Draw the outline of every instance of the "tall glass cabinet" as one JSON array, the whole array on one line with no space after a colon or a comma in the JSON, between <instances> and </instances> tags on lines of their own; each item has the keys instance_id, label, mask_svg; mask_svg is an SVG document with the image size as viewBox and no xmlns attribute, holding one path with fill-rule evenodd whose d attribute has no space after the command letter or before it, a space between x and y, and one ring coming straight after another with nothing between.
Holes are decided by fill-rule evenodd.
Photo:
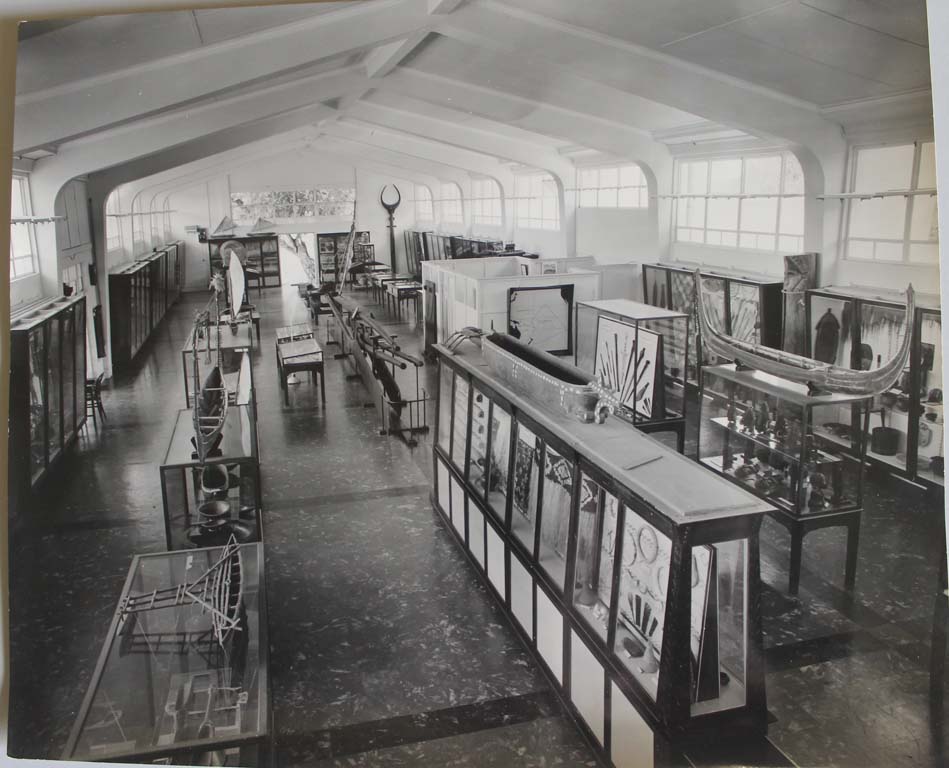
<instances>
[{"instance_id":1,"label":"tall glass cabinet","mask_svg":"<svg viewBox=\"0 0 949 768\"><path fill-rule=\"evenodd\" d=\"M86 306L84 296L54 298L11 319L10 415L9 420L9 477L11 512L15 516L29 497L32 489L55 467L64 451L72 444L85 421L86 337Z\"/></svg>"}]
</instances>

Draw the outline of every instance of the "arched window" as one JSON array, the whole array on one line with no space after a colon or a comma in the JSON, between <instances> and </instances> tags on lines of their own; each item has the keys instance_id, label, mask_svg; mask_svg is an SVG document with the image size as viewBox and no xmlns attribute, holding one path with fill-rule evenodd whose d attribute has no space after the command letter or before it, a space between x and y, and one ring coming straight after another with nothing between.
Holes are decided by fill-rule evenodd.
<instances>
[{"instance_id":1,"label":"arched window","mask_svg":"<svg viewBox=\"0 0 949 768\"><path fill-rule=\"evenodd\" d=\"M464 223L461 195L461 191L457 184L451 183L442 183L441 188L440 202L441 208L441 219L443 223L460 224Z\"/></svg>"},{"instance_id":2,"label":"arched window","mask_svg":"<svg viewBox=\"0 0 949 768\"><path fill-rule=\"evenodd\" d=\"M515 221L516 227L553 230L560 230L560 221L559 198L556 184L552 176L545 172L515 175Z\"/></svg>"},{"instance_id":3,"label":"arched window","mask_svg":"<svg viewBox=\"0 0 949 768\"><path fill-rule=\"evenodd\" d=\"M500 188L497 182L488 178L472 180L472 194L471 201L472 223L498 227L503 223Z\"/></svg>"},{"instance_id":4,"label":"arched window","mask_svg":"<svg viewBox=\"0 0 949 768\"><path fill-rule=\"evenodd\" d=\"M108 252L118 251L122 249L123 245L122 226L122 220L120 216L120 196L119 189L114 189L107 199L106 206L106 246Z\"/></svg>"},{"instance_id":5,"label":"arched window","mask_svg":"<svg viewBox=\"0 0 949 768\"><path fill-rule=\"evenodd\" d=\"M415 185L415 196L416 218L419 221L434 221L434 211L432 194L428 187L421 185Z\"/></svg>"}]
</instances>

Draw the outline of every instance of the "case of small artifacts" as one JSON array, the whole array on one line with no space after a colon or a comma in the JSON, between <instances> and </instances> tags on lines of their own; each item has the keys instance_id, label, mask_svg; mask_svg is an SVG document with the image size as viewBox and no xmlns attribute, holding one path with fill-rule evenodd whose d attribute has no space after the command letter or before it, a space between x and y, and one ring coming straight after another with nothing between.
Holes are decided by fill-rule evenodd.
<instances>
[{"instance_id":1,"label":"case of small artifacts","mask_svg":"<svg viewBox=\"0 0 949 768\"><path fill-rule=\"evenodd\" d=\"M862 463L839 441L826 439L823 426L854 410L866 424L870 398L841 394L810 394L806 386L758 371L737 369L734 364L704 367L699 420L699 462L774 505L776 518L792 532L792 592L796 591L800 560L800 541L808 531L821 527L842 526L850 528L846 573L847 586L853 585L863 486ZM857 458L862 456L863 446L858 446Z\"/></svg>"},{"instance_id":2,"label":"case of small artifacts","mask_svg":"<svg viewBox=\"0 0 949 768\"><path fill-rule=\"evenodd\" d=\"M251 405L232 405L227 410L219 440L202 463L196 450L194 417L191 409L178 411L173 432L160 471L167 548L171 550L221 545L232 535L241 543L262 540L261 490L256 426Z\"/></svg>"},{"instance_id":3,"label":"case of small artifacts","mask_svg":"<svg viewBox=\"0 0 949 768\"><path fill-rule=\"evenodd\" d=\"M604 385L620 395L621 407L616 414L628 420L645 432L676 432L678 451L683 451L685 432L685 378L689 357L689 319L687 314L623 299L577 301L575 326L577 367L601 379Z\"/></svg>"},{"instance_id":4,"label":"case of small artifacts","mask_svg":"<svg viewBox=\"0 0 949 768\"><path fill-rule=\"evenodd\" d=\"M916 294L912 343L908 363L893 387L874 398L865 455L869 461L901 476L939 488L943 486L944 445L943 435L941 317L938 296ZM906 324L906 296L901 292L845 286L832 286L807 291L808 354L816 360L859 370L872 370L889 360L898 350ZM844 409L837 417L817 426L818 432L828 440L835 440L855 453L860 425L854 415Z\"/></svg>"},{"instance_id":5,"label":"case of small artifacts","mask_svg":"<svg viewBox=\"0 0 949 768\"><path fill-rule=\"evenodd\" d=\"M262 543L239 545L232 541L225 546L134 556L90 684L62 755L63 760L185 765L246 766L267 765L272 716L270 701L266 597Z\"/></svg>"},{"instance_id":6,"label":"case of small artifacts","mask_svg":"<svg viewBox=\"0 0 949 768\"><path fill-rule=\"evenodd\" d=\"M53 298L11 318L10 347L9 484L11 510L15 517L33 489L57 465L63 453L75 440L86 419L85 400L86 358L86 304L83 296Z\"/></svg>"},{"instance_id":7,"label":"case of small artifacts","mask_svg":"<svg viewBox=\"0 0 949 768\"><path fill-rule=\"evenodd\" d=\"M565 700L575 710L604 755L618 765L637 758L629 743L658 745L671 736L711 729L764 731L766 715L761 631L758 535L761 517L771 506L613 417L595 424L596 394L581 383L591 378L551 355L537 352L542 369L521 367L513 375L472 345L462 344L453 352L437 344L439 364L438 423L434 448L433 503ZM550 394L530 396L524 378L534 376ZM518 346L512 341L498 341L507 350Z\"/></svg>"}]
</instances>

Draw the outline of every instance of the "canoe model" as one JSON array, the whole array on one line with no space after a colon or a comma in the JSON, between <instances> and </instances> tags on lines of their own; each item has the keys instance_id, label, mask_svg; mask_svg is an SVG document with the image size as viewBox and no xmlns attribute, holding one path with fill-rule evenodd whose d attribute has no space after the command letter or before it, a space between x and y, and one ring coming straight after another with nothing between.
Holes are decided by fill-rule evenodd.
<instances>
[{"instance_id":1,"label":"canoe model","mask_svg":"<svg viewBox=\"0 0 949 768\"><path fill-rule=\"evenodd\" d=\"M893 357L875 369L864 371L841 367L779 350L756 343L738 340L712 327L703 289L701 273L696 269L695 281L702 340L714 354L733 362L741 368L758 370L788 380L807 385L810 394L834 393L870 397L890 389L897 381L908 362L912 339L915 310L915 293L912 285L907 286L904 335L899 348Z\"/></svg>"}]
</instances>

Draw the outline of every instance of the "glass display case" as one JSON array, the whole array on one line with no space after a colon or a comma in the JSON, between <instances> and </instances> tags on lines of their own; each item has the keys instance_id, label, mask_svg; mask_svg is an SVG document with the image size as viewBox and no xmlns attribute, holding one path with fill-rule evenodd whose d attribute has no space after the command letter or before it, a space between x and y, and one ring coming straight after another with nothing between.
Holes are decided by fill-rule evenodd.
<instances>
[{"instance_id":1,"label":"glass display case","mask_svg":"<svg viewBox=\"0 0 949 768\"><path fill-rule=\"evenodd\" d=\"M252 408L246 405L234 405L228 409L219 445L202 466L195 451L193 415L190 409L178 411L173 432L160 471L167 548L171 550L223 545L232 534L241 543L261 540L262 529L261 492L257 437Z\"/></svg>"},{"instance_id":2,"label":"glass display case","mask_svg":"<svg viewBox=\"0 0 949 768\"><path fill-rule=\"evenodd\" d=\"M211 326L209 338L201 331L197 337L192 333L183 346L181 351L184 388L184 405L191 408L194 391L194 358L197 357L199 381L203 382L212 368L220 363L221 372L226 380L238 376L243 366L248 365L253 345L253 332L250 324L242 324L233 329L228 324L223 323L218 326ZM245 356L249 360L245 364Z\"/></svg>"},{"instance_id":3,"label":"glass display case","mask_svg":"<svg viewBox=\"0 0 949 768\"><path fill-rule=\"evenodd\" d=\"M321 282L333 281L337 268L342 268L345 255L346 243L349 236L348 232L339 232L321 233L316 235L316 245L319 256L319 277ZM370 231L357 231L355 235L353 264L375 259L374 246L370 244Z\"/></svg>"},{"instance_id":4,"label":"glass display case","mask_svg":"<svg viewBox=\"0 0 949 768\"><path fill-rule=\"evenodd\" d=\"M943 485L941 322L938 296L917 293L911 352L907 366L893 387L873 399L870 419L864 430L867 461L899 476L941 489ZM897 291L861 288L852 286L830 286L808 291L806 304L807 344L813 359L857 370L870 370L891 359L898 349L905 329L905 294ZM842 408L836 416L815 427L823 439L838 443L856 456L861 428L857 413Z\"/></svg>"},{"instance_id":5,"label":"glass display case","mask_svg":"<svg viewBox=\"0 0 949 768\"><path fill-rule=\"evenodd\" d=\"M120 369L131 362L164 317L167 310L180 296L182 275L183 249L176 243L156 251L109 273L110 343L113 367Z\"/></svg>"},{"instance_id":6,"label":"glass display case","mask_svg":"<svg viewBox=\"0 0 949 768\"><path fill-rule=\"evenodd\" d=\"M861 461L854 461L841 439L827 440L824 435L829 425L848 426L834 420L854 410L866 424L871 399L839 394L810 394L805 386L758 371L738 369L732 364L704 368L699 423L699 462L774 505L776 519L787 526L792 535L791 591L795 594L799 577L801 540L811 529L845 525L849 533L845 583L852 588L855 576L857 537L862 506L863 474ZM860 446L857 457L864 455Z\"/></svg>"},{"instance_id":7,"label":"glass display case","mask_svg":"<svg viewBox=\"0 0 949 768\"><path fill-rule=\"evenodd\" d=\"M211 548L136 556L132 563L90 684L61 758L67 760L172 764L245 766L258 764L265 756L271 722L263 545L256 542L231 549ZM220 611L210 611L201 593L226 569L230 589Z\"/></svg>"},{"instance_id":8,"label":"glass display case","mask_svg":"<svg viewBox=\"0 0 949 768\"><path fill-rule=\"evenodd\" d=\"M623 299L579 301L576 306L575 330L577 367L602 379L605 385L619 394L622 407L617 414L647 432L670 431L676 433L678 451L684 450L685 428L685 378L689 365L689 318L687 314Z\"/></svg>"},{"instance_id":9,"label":"glass display case","mask_svg":"<svg viewBox=\"0 0 949 768\"><path fill-rule=\"evenodd\" d=\"M260 287L279 287L281 283L281 275L279 253L279 237L275 234L249 235L240 236L225 236L209 237L207 241L209 257L209 281L215 270L225 269L221 254L221 247L228 242L239 242L244 248L244 268L256 270L260 275Z\"/></svg>"},{"instance_id":10,"label":"glass display case","mask_svg":"<svg viewBox=\"0 0 949 768\"><path fill-rule=\"evenodd\" d=\"M557 410L557 404L534 402L505 384L473 346L463 345L451 353L436 344L440 376L432 502L509 617L608 759L611 746L603 740L605 723L673 736L728 728L764 733L766 715L761 631L758 533L762 516L772 505L611 417L603 424L585 424ZM478 428L488 422L486 446Z\"/></svg>"},{"instance_id":11,"label":"glass display case","mask_svg":"<svg viewBox=\"0 0 949 768\"><path fill-rule=\"evenodd\" d=\"M920 394L919 400L913 402L910 433L916 436L916 479L922 480L940 488L944 487L944 439L941 313L935 309L922 308L917 312L916 337L912 359L918 378L917 390Z\"/></svg>"},{"instance_id":12,"label":"glass display case","mask_svg":"<svg viewBox=\"0 0 949 768\"><path fill-rule=\"evenodd\" d=\"M75 440L85 421L86 339L86 305L83 295L49 300L11 318L9 447L8 462L11 511L15 514L30 496L31 491L57 463L61 455Z\"/></svg>"},{"instance_id":13,"label":"glass display case","mask_svg":"<svg viewBox=\"0 0 949 768\"><path fill-rule=\"evenodd\" d=\"M783 315L783 280L766 276L732 274L721 271L710 271L702 268L703 286L714 326L741 340L755 342L781 349ZM689 349L692 354L686 373L686 380L693 385L698 385L698 371L701 366L716 362L701 342L700 326L696 312L694 267L658 264L643 264L644 303L685 313L689 316Z\"/></svg>"}]
</instances>

